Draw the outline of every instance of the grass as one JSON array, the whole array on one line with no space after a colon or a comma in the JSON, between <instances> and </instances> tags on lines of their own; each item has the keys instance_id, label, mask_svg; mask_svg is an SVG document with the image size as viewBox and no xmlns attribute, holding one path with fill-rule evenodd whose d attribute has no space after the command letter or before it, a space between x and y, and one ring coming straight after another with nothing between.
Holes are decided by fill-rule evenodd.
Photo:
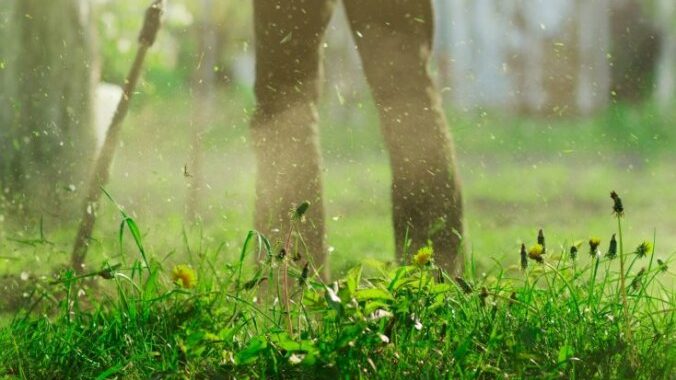
<instances>
[{"instance_id":1,"label":"grass","mask_svg":"<svg viewBox=\"0 0 676 380\"><path fill-rule=\"evenodd\" d=\"M673 274L667 262L656 262L652 241L639 250L623 249L622 220L619 216L615 232L620 240L619 259L601 256L582 246L576 258L549 245L541 263L534 260L519 268L516 253L507 267L498 265L492 274L478 274L473 256L468 256L465 276L451 279L422 254L413 259L414 264L397 267L384 263L368 262L373 275L367 275L360 264L332 283L323 283L309 270L302 270L306 255L299 247L297 234L293 231L292 253L281 259L265 238L250 230L235 261L225 265L216 264L220 259L218 250L192 251L194 270L180 266L180 282L166 260L151 259L146 267L142 238L133 235L139 254L129 267L109 264L79 279L70 270L63 271L54 279L32 280L26 305L30 306L12 317L10 324L0 332L0 375L9 378L97 378L205 377L226 378L258 377L351 378L498 378L672 378L675 370L674 292L664 285ZM291 302L279 301L288 289ZM254 271L251 258L258 258L258 270ZM617 261L628 264L621 273ZM128 214L123 221L131 228ZM300 254L300 262L290 259Z\"/></svg>"},{"instance_id":2,"label":"grass","mask_svg":"<svg viewBox=\"0 0 676 380\"><path fill-rule=\"evenodd\" d=\"M50 216L18 230L7 227L9 220L0 211L0 268L3 293L0 309L22 307L19 312L0 314L0 377L14 378L285 377L503 377L574 377L671 378L674 374L674 276L671 267L676 245L676 218L669 205L676 203L673 114L660 114L649 104L637 106L618 105L591 119L526 118L493 112L447 112L456 142L465 195L468 263L462 282L444 275L442 283L434 266L397 266L392 263L393 242L389 206L389 171L372 104L363 99L348 110L325 103L320 127L325 164L326 211L330 264L337 285L322 283L310 273L304 286L298 285L303 265L289 262L288 289L293 298L289 315L273 297L283 290L283 264L254 231L250 233L254 163L248 148L247 120L252 108L252 94L236 88L219 96L224 102L206 129L204 171L209 185L202 195L202 217L197 224L184 223L186 182L182 170L189 157L190 126L197 111L189 97L140 97L129 118L107 191L124 207L123 222L134 229L119 239L120 211L112 201L102 204L88 263L89 277L79 278L64 270L75 231L72 223ZM617 189L629 208L621 224L625 271L620 271L620 259L591 259L585 242L592 236L601 236L604 253L611 235L620 233L612 217L605 189ZM538 228L545 228L547 247L543 265L530 261L526 270L519 269L519 246L534 243ZM196 288L176 287L171 274L176 264L190 264L197 272ZM648 257L640 258L632 251L646 239L655 244ZM584 242L575 261L568 254L571 244ZM264 257L260 274L252 265L253 255ZM72 194L73 202L80 200L80 189ZM248 289L262 275L268 279Z\"/></svg>"}]
</instances>

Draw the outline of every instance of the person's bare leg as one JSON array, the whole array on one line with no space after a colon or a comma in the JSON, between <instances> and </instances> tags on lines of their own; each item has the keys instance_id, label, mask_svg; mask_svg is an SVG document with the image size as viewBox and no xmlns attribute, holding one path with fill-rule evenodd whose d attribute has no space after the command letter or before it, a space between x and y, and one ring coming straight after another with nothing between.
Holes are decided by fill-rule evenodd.
<instances>
[{"instance_id":1,"label":"person's bare leg","mask_svg":"<svg viewBox=\"0 0 676 380\"><path fill-rule=\"evenodd\" d=\"M393 178L392 187L393 212L397 257L402 261L407 237L410 244L409 253L430 243L434 246L436 263L449 272L460 271L462 267L461 237L463 232L461 190L454 160L454 152L451 137L441 107L440 97L432 82L428 70L433 34L433 16L431 0L344 0L351 28L361 56L366 75L379 111L382 129L389 152Z\"/></svg>"},{"instance_id":2,"label":"person's bare leg","mask_svg":"<svg viewBox=\"0 0 676 380\"><path fill-rule=\"evenodd\" d=\"M317 118L316 104L319 94L319 82L321 75L320 43L333 9L333 0L254 0L254 19L256 43L256 79L255 90L257 106L251 125L251 134L257 161L255 227L269 238L272 244L284 244L289 227L290 210L305 200L311 203L306 222L300 225L301 234L316 266L325 268L322 274L327 276L324 241L324 213L322 201L321 168L316 122ZM303 247L294 247L303 252Z\"/></svg>"}]
</instances>

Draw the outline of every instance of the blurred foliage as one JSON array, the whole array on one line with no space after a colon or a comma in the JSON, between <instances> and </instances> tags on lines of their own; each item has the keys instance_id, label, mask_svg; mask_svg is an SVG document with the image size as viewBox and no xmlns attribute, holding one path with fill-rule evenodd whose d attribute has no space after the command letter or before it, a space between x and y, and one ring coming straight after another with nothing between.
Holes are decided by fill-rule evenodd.
<instances>
[{"instance_id":1,"label":"blurred foliage","mask_svg":"<svg viewBox=\"0 0 676 380\"><path fill-rule=\"evenodd\" d=\"M217 79L224 83L230 83L233 62L240 55L247 52L251 43L251 3L232 0L204 0L198 1L174 0L168 2L164 18L163 31L146 63L146 81L151 85L144 90L156 95L162 95L175 88L184 88L190 81L203 56L199 43L205 23L216 29L216 66L212 69L218 73ZM96 8L100 40L99 47L101 58L101 80L121 85L134 54L137 35L146 3L133 0L101 0Z\"/></svg>"}]
</instances>

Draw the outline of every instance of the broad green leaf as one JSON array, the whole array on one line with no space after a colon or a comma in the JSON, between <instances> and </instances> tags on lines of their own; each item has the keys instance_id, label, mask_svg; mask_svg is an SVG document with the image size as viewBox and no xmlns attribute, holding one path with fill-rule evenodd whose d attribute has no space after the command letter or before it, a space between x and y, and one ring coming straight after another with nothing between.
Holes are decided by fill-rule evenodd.
<instances>
[{"instance_id":1,"label":"broad green leaf","mask_svg":"<svg viewBox=\"0 0 676 380\"><path fill-rule=\"evenodd\" d=\"M260 353L264 351L267 347L267 340L261 336L257 336L251 340L245 349L241 351L236 354L235 359L236 363L241 365L253 363L257 358Z\"/></svg>"},{"instance_id":2,"label":"broad green leaf","mask_svg":"<svg viewBox=\"0 0 676 380\"><path fill-rule=\"evenodd\" d=\"M373 288L369 289L360 289L355 292L355 297L357 301L380 300L394 300L394 298L387 290L378 288Z\"/></svg>"}]
</instances>

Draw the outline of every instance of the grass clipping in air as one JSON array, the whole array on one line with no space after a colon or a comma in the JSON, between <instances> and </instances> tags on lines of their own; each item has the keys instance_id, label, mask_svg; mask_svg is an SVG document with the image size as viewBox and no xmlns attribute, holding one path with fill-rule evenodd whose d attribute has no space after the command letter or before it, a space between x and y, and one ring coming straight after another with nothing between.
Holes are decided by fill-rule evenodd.
<instances>
[{"instance_id":1,"label":"grass clipping in air","mask_svg":"<svg viewBox=\"0 0 676 380\"><path fill-rule=\"evenodd\" d=\"M615 192L613 210L618 226L606 243L600 238L581 237L580 243L546 244L543 230L515 250L510 266L494 268L491 275L475 275L471 259L465 276L452 278L435 266L433 246L411 253L409 264L393 268L383 265L368 269L377 275L366 276L359 265L334 282L323 283L309 258L296 231L291 230L281 248L253 231L247 235L237 262L219 269L203 259L170 267L145 256L132 267L108 266L87 276L65 271L56 282L36 285L26 309L15 314L9 324L0 331L0 376L11 378L102 378L115 377L148 378L159 375L194 377L295 377L323 378L345 376L371 378L498 378L540 378L563 377L588 378L669 378L674 372L674 294L662 284L673 280L668 261L656 258L654 241L643 242L634 250L624 250L622 228L625 211ZM585 240L589 243L589 255L577 255ZM96 290L96 296L83 297L84 289ZM87 288L85 284L97 277L97 287Z\"/></svg>"}]
</instances>

